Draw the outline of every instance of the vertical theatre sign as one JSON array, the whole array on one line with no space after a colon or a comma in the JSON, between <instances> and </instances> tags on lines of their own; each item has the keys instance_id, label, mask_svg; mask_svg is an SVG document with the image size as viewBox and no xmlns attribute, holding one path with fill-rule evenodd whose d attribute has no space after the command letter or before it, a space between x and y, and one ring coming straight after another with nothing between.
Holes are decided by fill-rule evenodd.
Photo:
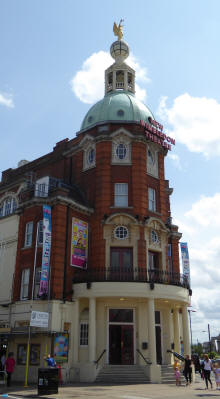
<instances>
[{"instance_id":1,"label":"vertical theatre sign","mask_svg":"<svg viewBox=\"0 0 220 399\"><path fill-rule=\"evenodd\" d=\"M51 207L44 204L43 209L43 240L42 261L41 276L40 283L39 296L48 295L49 286L50 264L51 242Z\"/></svg>"},{"instance_id":2,"label":"vertical theatre sign","mask_svg":"<svg viewBox=\"0 0 220 399\"><path fill-rule=\"evenodd\" d=\"M183 276L188 280L189 286L190 284L190 271L189 258L188 247L187 243L180 242L181 254L182 260L183 272Z\"/></svg>"},{"instance_id":3,"label":"vertical theatre sign","mask_svg":"<svg viewBox=\"0 0 220 399\"><path fill-rule=\"evenodd\" d=\"M79 268L83 268L83 269L87 268L88 250L88 223L79 219L73 217L72 222L71 247L71 265Z\"/></svg>"}]
</instances>

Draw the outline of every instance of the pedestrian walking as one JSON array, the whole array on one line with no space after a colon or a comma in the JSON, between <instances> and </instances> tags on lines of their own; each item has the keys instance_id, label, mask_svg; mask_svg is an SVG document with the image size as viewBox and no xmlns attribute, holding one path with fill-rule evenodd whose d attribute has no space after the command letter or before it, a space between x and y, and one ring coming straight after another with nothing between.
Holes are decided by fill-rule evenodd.
<instances>
[{"instance_id":1,"label":"pedestrian walking","mask_svg":"<svg viewBox=\"0 0 220 399\"><path fill-rule=\"evenodd\" d=\"M11 378L13 371L14 373L15 362L14 357L12 356L14 356L13 352L9 352L8 357L5 363L5 367L7 375L7 386L9 387L11 384Z\"/></svg>"},{"instance_id":2,"label":"pedestrian walking","mask_svg":"<svg viewBox=\"0 0 220 399\"><path fill-rule=\"evenodd\" d=\"M210 384L211 388L213 387L212 384L210 377L211 371L213 369L211 360L209 358L208 354L205 354L204 357L204 375L206 386L205 390L206 389L208 389L208 381Z\"/></svg>"},{"instance_id":3,"label":"pedestrian walking","mask_svg":"<svg viewBox=\"0 0 220 399\"><path fill-rule=\"evenodd\" d=\"M220 363L218 362L216 362L213 367L213 370L215 375L216 389L219 390L220 390Z\"/></svg>"},{"instance_id":4,"label":"pedestrian walking","mask_svg":"<svg viewBox=\"0 0 220 399\"><path fill-rule=\"evenodd\" d=\"M184 369L183 373L185 377L186 381L186 385L187 387L190 383L191 385L192 379L192 361L189 356L190 355L186 355L185 360Z\"/></svg>"}]
</instances>

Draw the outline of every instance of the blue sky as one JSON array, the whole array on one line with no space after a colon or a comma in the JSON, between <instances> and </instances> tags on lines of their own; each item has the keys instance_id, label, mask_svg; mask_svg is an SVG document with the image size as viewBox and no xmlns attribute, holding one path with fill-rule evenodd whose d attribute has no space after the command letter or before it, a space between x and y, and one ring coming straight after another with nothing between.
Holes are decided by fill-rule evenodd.
<instances>
[{"instance_id":1,"label":"blue sky","mask_svg":"<svg viewBox=\"0 0 220 399\"><path fill-rule=\"evenodd\" d=\"M178 224L183 235L182 241L187 241L189 246L193 294L192 307L196 312L192 314L193 339L207 340L207 334L203 333L209 322L212 336L220 332L220 313L219 294L220 272L219 266L220 244L220 159L220 130L218 120L220 116L220 42L220 2L216 0L137 0L105 1L73 0L0 0L0 120L1 141L0 154L0 171L16 166L21 159L32 160L52 150L55 143L67 137L72 139L79 130L82 120L91 105L103 96L104 69L112 63L109 54L109 47L115 39L112 30L113 22L124 18L124 40L128 42L132 54L129 62L137 71L137 96L146 103L169 134L176 138L176 144L166 161L166 176L174 190L171 200L174 222Z\"/></svg>"}]
</instances>

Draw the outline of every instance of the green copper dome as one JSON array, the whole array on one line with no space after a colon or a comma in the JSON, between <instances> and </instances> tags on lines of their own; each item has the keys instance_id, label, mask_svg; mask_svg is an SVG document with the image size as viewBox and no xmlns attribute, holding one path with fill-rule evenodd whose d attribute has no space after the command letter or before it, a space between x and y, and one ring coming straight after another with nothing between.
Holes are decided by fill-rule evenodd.
<instances>
[{"instance_id":1,"label":"green copper dome","mask_svg":"<svg viewBox=\"0 0 220 399\"><path fill-rule=\"evenodd\" d=\"M91 107L84 119L81 126L81 130L87 129L93 126L102 122L112 121L119 122L138 122L141 120L148 122L149 117L155 119L153 115L150 110L131 93L126 91L113 91L113 92L106 94L104 98Z\"/></svg>"}]
</instances>

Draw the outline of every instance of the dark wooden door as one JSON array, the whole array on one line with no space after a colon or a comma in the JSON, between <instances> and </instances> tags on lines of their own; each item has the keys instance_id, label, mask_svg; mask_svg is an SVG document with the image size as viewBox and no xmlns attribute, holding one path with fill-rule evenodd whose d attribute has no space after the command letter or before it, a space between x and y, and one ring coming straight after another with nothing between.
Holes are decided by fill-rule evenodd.
<instances>
[{"instance_id":1,"label":"dark wooden door","mask_svg":"<svg viewBox=\"0 0 220 399\"><path fill-rule=\"evenodd\" d=\"M109 363L112 364L121 364L121 326L119 325L109 325Z\"/></svg>"},{"instance_id":2,"label":"dark wooden door","mask_svg":"<svg viewBox=\"0 0 220 399\"><path fill-rule=\"evenodd\" d=\"M133 332L133 326L127 325L123 325L125 326L121 326L121 364L134 364L134 352L133 347L134 349Z\"/></svg>"},{"instance_id":3,"label":"dark wooden door","mask_svg":"<svg viewBox=\"0 0 220 399\"><path fill-rule=\"evenodd\" d=\"M109 364L134 364L134 343L133 330L133 326L127 325L109 325Z\"/></svg>"}]
</instances>

